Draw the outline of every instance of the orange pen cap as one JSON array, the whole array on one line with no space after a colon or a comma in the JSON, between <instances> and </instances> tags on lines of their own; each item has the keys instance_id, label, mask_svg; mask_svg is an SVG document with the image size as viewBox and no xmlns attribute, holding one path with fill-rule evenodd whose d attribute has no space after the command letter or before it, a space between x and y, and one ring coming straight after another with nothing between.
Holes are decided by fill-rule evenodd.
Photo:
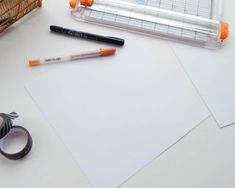
<instances>
[{"instance_id":1,"label":"orange pen cap","mask_svg":"<svg viewBox=\"0 0 235 188\"><path fill-rule=\"evenodd\" d=\"M104 49L100 49L100 56L106 56L115 54L116 50L116 48L106 48Z\"/></svg>"},{"instance_id":2,"label":"orange pen cap","mask_svg":"<svg viewBox=\"0 0 235 188\"><path fill-rule=\"evenodd\" d=\"M40 65L40 60L29 60L29 65L32 66L36 66Z\"/></svg>"}]
</instances>

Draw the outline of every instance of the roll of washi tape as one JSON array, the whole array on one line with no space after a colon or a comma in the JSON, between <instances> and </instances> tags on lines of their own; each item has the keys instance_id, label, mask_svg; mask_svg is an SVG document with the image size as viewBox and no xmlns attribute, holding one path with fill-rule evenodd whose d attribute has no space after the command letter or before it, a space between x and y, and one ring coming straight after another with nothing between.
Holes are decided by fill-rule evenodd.
<instances>
[{"instance_id":1,"label":"roll of washi tape","mask_svg":"<svg viewBox=\"0 0 235 188\"><path fill-rule=\"evenodd\" d=\"M12 127L9 133L0 141L3 146L5 139L7 139L7 137L12 137L16 135L14 134L19 134L24 136L26 139L26 143L23 148L19 151L15 153L11 153L4 151L4 150L1 146L0 149L0 153L4 156L9 159L16 160L20 159L27 155L30 151L32 147L32 138L28 131L23 127L19 126L12 126Z\"/></svg>"},{"instance_id":2,"label":"roll of washi tape","mask_svg":"<svg viewBox=\"0 0 235 188\"><path fill-rule=\"evenodd\" d=\"M32 147L32 142L33 144L32 138L28 131L24 127L18 126L13 126L13 124L12 120L18 117L17 113L11 112L13 113L8 114L0 113L0 154L1 154L7 158L9 159L16 160L20 159L27 155L30 151ZM19 135L23 136L26 141L24 144L23 148L16 152L9 152L5 151L5 147L9 141L11 139L17 136L18 135Z\"/></svg>"}]
</instances>

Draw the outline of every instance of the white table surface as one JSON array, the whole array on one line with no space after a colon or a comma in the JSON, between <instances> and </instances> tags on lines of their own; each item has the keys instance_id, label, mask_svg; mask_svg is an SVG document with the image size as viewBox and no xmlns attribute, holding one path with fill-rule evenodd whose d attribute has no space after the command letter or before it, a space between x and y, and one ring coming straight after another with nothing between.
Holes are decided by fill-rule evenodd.
<instances>
[{"instance_id":1,"label":"white table surface","mask_svg":"<svg viewBox=\"0 0 235 188\"><path fill-rule=\"evenodd\" d=\"M44 118L42 114L37 107L24 88L25 84L34 79L57 68L55 66L32 68L27 67L27 61L31 58L49 57L53 55L57 55L75 52L87 48L94 48L94 43L81 40L76 40L49 33L49 25L53 24L66 26L72 28L81 28L86 31L94 31L97 33L118 35L118 31L108 29L104 29L100 27L78 22L72 19L70 13L67 0L48 0L43 2L43 7L35 11L16 24L0 34L0 112L8 112L15 111L20 113L19 124L27 128L31 134L34 142L32 150L28 156L22 160L18 161L12 161L0 156L0 183L1 187L12 188L29 188L74 187L91 188L89 181L67 151L65 147ZM189 134L122 185L121 188L140 188L144 187L153 188L159 187L164 188L168 188L177 187L182 188L186 187L195 188L201 187L206 188L235 188L235 126L220 129L211 117L201 124ZM234 0L227 0L225 8L225 18L234 18L234 6L229 5L234 4ZM235 19L229 19L230 24L234 26ZM235 54L231 54L231 58L235 58ZM159 42L164 42L157 39L153 39ZM145 40L150 40L147 36ZM233 78L235 81L235 74Z\"/></svg>"}]
</instances>

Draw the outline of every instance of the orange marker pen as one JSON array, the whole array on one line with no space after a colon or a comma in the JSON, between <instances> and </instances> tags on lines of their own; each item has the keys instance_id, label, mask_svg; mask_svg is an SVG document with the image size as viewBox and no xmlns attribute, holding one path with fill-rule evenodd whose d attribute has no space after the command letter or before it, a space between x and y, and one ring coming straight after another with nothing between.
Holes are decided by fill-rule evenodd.
<instances>
[{"instance_id":1,"label":"orange marker pen","mask_svg":"<svg viewBox=\"0 0 235 188\"><path fill-rule=\"evenodd\" d=\"M30 66L36 66L46 64L55 63L59 63L63 62L79 60L80 59L96 57L103 56L107 56L115 54L116 50L116 48L105 48L97 51L93 51L77 54L72 55L63 57L58 57L50 58L42 60L30 60L29 63Z\"/></svg>"}]
</instances>

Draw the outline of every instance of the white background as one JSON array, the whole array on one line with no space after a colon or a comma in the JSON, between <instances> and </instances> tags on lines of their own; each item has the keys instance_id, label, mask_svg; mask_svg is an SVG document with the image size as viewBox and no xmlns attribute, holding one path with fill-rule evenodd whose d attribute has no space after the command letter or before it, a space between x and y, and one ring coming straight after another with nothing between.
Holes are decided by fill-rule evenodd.
<instances>
[{"instance_id":1,"label":"white background","mask_svg":"<svg viewBox=\"0 0 235 188\"><path fill-rule=\"evenodd\" d=\"M1 186L9 188L18 187L76 187L90 188L91 186L87 179L70 156L68 152L44 118L24 88L25 84L38 77L51 71L56 69L56 66L41 67L33 69L27 66L27 61L32 58L49 57L53 55L60 55L75 52L87 48L93 48L95 43L80 40L76 40L68 38L50 34L49 29L49 25L54 24L67 26L73 28L81 28L86 31L93 31L107 35L112 33L118 37L118 31L108 29L104 29L100 27L79 23L71 18L67 1L48 0L43 2L42 9L37 10L16 24L0 35L0 111L4 112L17 111L20 115L19 124L27 128L32 135L34 142L32 152L24 159L20 161L11 161L0 156L0 174ZM233 126L222 129L218 127L213 119L209 118L200 125L192 132L124 184L123 183L122 188L154 187L185 187L230 188L235 187L235 127ZM234 10L229 5L235 3L231 0L227 0L225 8L225 17L232 17ZM235 84L235 78L234 76L235 66L231 66L227 70L232 82ZM154 39L158 43L164 43L165 41ZM231 19L229 24L234 25L235 21ZM147 37L142 37L146 40L154 40ZM235 58L235 55L231 54L230 58Z\"/></svg>"}]
</instances>

